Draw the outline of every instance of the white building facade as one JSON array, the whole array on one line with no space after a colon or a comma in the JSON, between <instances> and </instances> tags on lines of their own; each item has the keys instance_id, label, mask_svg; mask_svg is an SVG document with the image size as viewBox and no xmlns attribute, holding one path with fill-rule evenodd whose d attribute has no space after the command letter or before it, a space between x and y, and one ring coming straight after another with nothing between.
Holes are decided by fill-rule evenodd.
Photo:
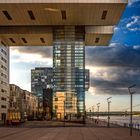
<instances>
[{"instance_id":1,"label":"white building facade","mask_svg":"<svg viewBox=\"0 0 140 140\"><path fill-rule=\"evenodd\" d=\"M0 41L0 121L5 121L7 119L7 115L9 103L9 47L7 47L7 46L1 39Z\"/></svg>"}]
</instances>

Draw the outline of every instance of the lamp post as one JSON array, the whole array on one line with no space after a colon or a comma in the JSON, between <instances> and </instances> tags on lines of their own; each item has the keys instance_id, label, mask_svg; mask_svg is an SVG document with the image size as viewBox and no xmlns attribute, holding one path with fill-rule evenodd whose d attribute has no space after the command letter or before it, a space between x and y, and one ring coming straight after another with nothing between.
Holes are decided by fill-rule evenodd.
<instances>
[{"instance_id":1,"label":"lamp post","mask_svg":"<svg viewBox=\"0 0 140 140\"><path fill-rule=\"evenodd\" d=\"M87 107L87 112L90 112L90 107L88 109ZM88 119L90 119L90 113L89 114Z\"/></svg>"},{"instance_id":2,"label":"lamp post","mask_svg":"<svg viewBox=\"0 0 140 140\"><path fill-rule=\"evenodd\" d=\"M94 104L92 107L92 111L94 114Z\"/></svg>"},{"instance_id":3,"label":"lamp post","mask_svg":"<svg viewBox=\"0 0 140 140\"><path fill-rule=\"evenodd\" d=\"M98 113L97 117L99 120L99 109L100 105L99 107L100 103L97 103L97 109Z\"/></svg>"},{"instance_id":4,"label":"lamp post","mask_svg":"<svg viewBox=\"0 0 140 140\"><path fill-rule=\"evenodd\" d=\"M93 107L90 107L90 121L92 119L91 108Z\"/></svg>"},{"instance_id":5,"label":"lamp post","mask_svg":"<svg viewBox=\"0 0 140 140\"><path fill-rule=\"evenodd\" d=\"M136 92L131 90L135 88L133 87L137 86L135 84L133 85L129 87L128 86L128 90L130 94L130 136L132 136L132 132L133 124L133 118L132 109L133 101L132 103L133 99L133 96L132 95Z\"/></svg>"},{"instance_id":6,"label":"lamp post","mask_svg":"<svg viewBox=\"0 0 140 140\"><path fill-rule=\"evenodd\" d=\"M92 112L94 117L94 104L92 107Z\"/></svg>"},{"instance_id":7,"label":"lamp post","mask_svg":"<svg viewBox=\"0 0 140 140\"><path fill-rule=\"evenodd\" d=\"M107 125L109 129L110 125L110 105L111 101L108 101L113 97L109 97L108 99L107 97L108 109L108 125Z\"/></svg>"},{"instance_id":8,"label":"lamp post","mask_svg":"<svg viewBox=\"0 0 140 140\"><path fill-rule=\"evenodd\" d=\"M38 112L38 116L36 117L39 117L39 112L40 102L39 95L38 97L38 109L37 107Z\"/></svg>"},{"instance_id":9,"label":"lamp post","mask_svg":"<svg viewBox=\"0 0 140 140\"><path fill-rule=\"evenodd\" d=\"M65 100L64 102L64 127L65 125Z\"/></svg>"}]
</instances>

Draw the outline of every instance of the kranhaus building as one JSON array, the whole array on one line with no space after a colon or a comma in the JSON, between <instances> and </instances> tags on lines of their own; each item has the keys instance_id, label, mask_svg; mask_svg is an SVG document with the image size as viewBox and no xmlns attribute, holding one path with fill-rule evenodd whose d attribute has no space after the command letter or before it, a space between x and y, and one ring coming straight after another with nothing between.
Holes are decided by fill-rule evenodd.
<instances>
[{"instance_id":1,"label":"kranhaus building","mask_svg":"<svg viewBox=\"0 0 140 140\"><path fill-rule=\"evenodd\" d=\"M122 14L127 4L127 0L61 0L0 0L0 37L1 43L5 46L47 46L53 46L53 68L54 72L53 107L53 111L57 117L61 118L72 116L80 117L84 115L85 111L85 47L92 46L106 46L108 45L113 34L114 25L118 24ZM4 96L2 92L0 90L0 96ZM0 81L3 81L1 77L0 76ZM2 110L0 106L0 111Z\"/></svg>"}]
</instances>

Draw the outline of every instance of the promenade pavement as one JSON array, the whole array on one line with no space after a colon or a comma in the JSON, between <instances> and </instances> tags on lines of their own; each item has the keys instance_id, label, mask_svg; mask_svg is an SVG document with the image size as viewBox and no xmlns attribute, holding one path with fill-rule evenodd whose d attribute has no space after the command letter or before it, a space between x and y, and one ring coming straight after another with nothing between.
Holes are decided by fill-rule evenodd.
<instances>
[{"instance_id":1,"label":"promenade pavement","mask_svg":"<svg viewBox=\"0 0 140 140\"><path fill-rule=\"evenodd\" d=\"M130 136L129 133L129 129L127 128L116 128L98 127L91 127L87 126L79 127L39 127L35 126L37 127L0 127L0 140L140 140L140 131L136 130L133 130L133 136ZM42 124L44 123L42 122L41 122Z\"/></svg>"}]
</instances>

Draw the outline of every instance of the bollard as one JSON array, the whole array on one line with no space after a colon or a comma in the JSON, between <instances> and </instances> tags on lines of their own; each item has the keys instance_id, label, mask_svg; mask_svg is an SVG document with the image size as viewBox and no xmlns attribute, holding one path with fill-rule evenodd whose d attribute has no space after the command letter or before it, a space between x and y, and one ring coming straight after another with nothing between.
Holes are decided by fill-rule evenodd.
<instances>
[{"instance_id":1,"label":"bollard","mask_svg":"<svg viewBox=\"0 0 140 140\"><path fill-rule=\"evenodd\" d=\"M139 131L139 124L137 124L137 128Z\"/></svg>"},{"instance_id":2,"label":"bollard","mask_svg":"<svg viewBox=\"0 0 140 140\"><path fill-rule=\"evenodd\" d=\"M124 123L124 127L126 127L126 123Z\"/></svg>"}]
</instances>

